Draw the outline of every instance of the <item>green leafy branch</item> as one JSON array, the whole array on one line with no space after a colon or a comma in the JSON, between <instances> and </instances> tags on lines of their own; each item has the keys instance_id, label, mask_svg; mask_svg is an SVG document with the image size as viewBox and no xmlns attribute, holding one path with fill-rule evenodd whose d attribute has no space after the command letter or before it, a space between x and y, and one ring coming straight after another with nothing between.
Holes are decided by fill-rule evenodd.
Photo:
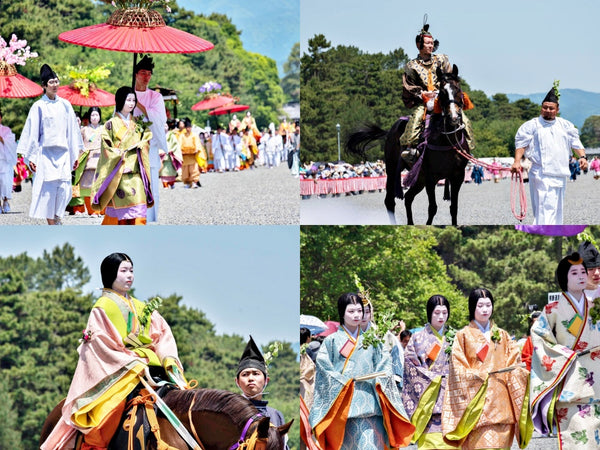
<instances>
[{"instance_id":1,"label":"green leafy branch","mask_svg":"<svg viewBox=\"0 0 600 450\"><path fill-rule=\"evenodd\" d=\"M263 356L265 361L265 365L268 367L273 360L278 356L279 352L283 347L282 343L278 341L276 341L269 345L268 350Z\"/></svg>"},{"instance_id":2,"label":"green leafy branch","mask_svg":"<svg viewBox=\"0 0 600 450\"><path fill-rule=\"evenodd\" d=\"M381 345L385 342L384 338L388 331L394 330L398 325L398 321L393 319L392 316L384 315L378 321L377 326L371 326L367 331L363 332L362 337L362 342L363 348L367 349L370 346L376 347Z\"/></svg>"},{"instance_id":3,"label":"green leafy branch","mask_svg":"<svg viewBox=\"0 0 600 450\"><path fill-rule=\"evenodd\" d=\"M91 90L95 89L98 82L110 77L111 72L108 68L114 66L114 62L108 62L90 69L86 69L81 66L67 66L67 75L71 80L70 85L74 88L80 91L80 92L84 97L88 97Z\"/></svg>"},{"instance_id":4,"label":"green leafy branch","mask_svg":"<svg viewBox=\"0 0 600 450\"><path fill-rule=\"evenodd\" d=\"M146 303L142 312L139 318L140 324L145 328L148 324L150 320L150 316L152 315L153 311L158 309L162 305L163 299L157 296L146 302Z\"/></svg>"}]
</instances>

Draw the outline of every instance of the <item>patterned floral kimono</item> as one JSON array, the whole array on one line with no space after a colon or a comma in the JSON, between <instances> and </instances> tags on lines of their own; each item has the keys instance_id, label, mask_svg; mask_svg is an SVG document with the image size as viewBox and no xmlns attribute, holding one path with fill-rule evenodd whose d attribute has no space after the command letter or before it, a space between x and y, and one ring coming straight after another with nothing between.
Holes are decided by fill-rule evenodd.
<instances>
[{"instance_id":1,"label":"patterned floral kimono","mask_svg":"<svg viewBox=\"0 0 600 450\"><path fill-rule=\"evenodd\" d=\"M318 443L323 450L378 450L387 447L402 447L408 445L414 432L414 427L406 417L400 393L394 380L390 355L383 350L382 346L363 348L361 335L355 340L341 326L338 331L325 339L318 353L316 364L316 373L313 402L309 420ZM356 379L363 376L364 380Z\"/></svg>"},{"instance_id":2,"label":"patterned floral kimono","mask_svg":"<svg viewBox=\"0 0 600 450\"><path fill-rule=\"evenodd\" d=\"M435 449L458 448L453 444L444 442L442 435L441 415L449 368L449 356L446 352L449 343L428 322L422 330L414 333L405 350L404 385L402 395L406 411L416 428L413 442L417 442L420 449Z\"/></svg>"},{"instance_id":3,"label":"patterned floral kimono","mask_svg":"<svg viewBox=\"0 0 600 450\"><path fill-rule=\"evenodd\" d=\"M153 206L153 197L150 186L150 165L148 157L149 141L152 135L148 129L144 130L132 119L128 124L117 114L105 124L102 136L101 152L92 189L92 205L95 210L100 211L106 207L106 215L120 220L125 219L146 218L147 207Z\"/></svg>"},{"instance_id":4,"label":"patterned floral kimono","mask_svg":"<svg viewBox=\"0 0 600 450\"><path fill-rule=\"evenodd\" d=\"M485 449L510 448L516 433L519 446L524 449L531 436L532 428L528 413L528 401L527 395L528 372L520 365L520 353L518 345L510 337L507 332L492 325L491 331L485 334L481 330L473 320L468 326L457 332L453 344L447 389L445 393L442 416L442 428L445 440L462 445L462 449ZM516 366L513 370L505 370Z\"/></svg>"},{"instance_id":5,"label":"patterned floral kimono","mask_svg":"<svg viewBox=\"0 0 600 450\"><path fill-rule=\"evenodd\" d=\"M583 312L579 312L575 304L568 294L563 293L559 300L548 304L532 328L531 335L534 347L532 358L531 385L530 392L532 416L535 429L542 433L551 432L554 424L558 427L559 449L598 449L600 445L600 384L596 380L600 374L600 322L594 323L590 316L590 310L593 304L584 299Z\"/></svg>"}]
</instances>

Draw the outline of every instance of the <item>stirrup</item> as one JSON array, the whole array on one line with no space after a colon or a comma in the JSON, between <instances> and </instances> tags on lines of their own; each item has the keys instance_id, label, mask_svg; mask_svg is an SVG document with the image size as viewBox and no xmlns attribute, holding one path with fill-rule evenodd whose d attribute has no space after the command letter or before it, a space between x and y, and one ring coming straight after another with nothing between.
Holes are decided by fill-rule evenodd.
<instances>
[{"instance_id":1,"label":"stirrup","mask_svg":"<svg viewBox=\"0 0 600 450\"><path fill-rule=\"evenodd\" d=\"M419 151L417 149L413 148L409 148L401 152L401 157L407 164L411 165L411 166L415 164L418 159L420 155Z\"/></svg>"}]
</instances>

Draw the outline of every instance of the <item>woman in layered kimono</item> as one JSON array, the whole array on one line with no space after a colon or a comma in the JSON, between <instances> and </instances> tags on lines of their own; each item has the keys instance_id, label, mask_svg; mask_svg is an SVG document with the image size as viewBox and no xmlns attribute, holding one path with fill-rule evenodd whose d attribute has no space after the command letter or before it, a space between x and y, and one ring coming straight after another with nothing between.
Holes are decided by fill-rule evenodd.
<instances>
[{"instance_id":1,"label":"woman in layered kimono","mask_svg":"<svg viewBox=\"0 0 600 450\"><path fill-rule=\"evenodd\" d=\"M414 333L405 350L405 354L403 399L406 410L416 428L413 441L417 443L419 449L450 449L457 448L456 444L444 442L442 435L441 416L444 396L449 368L449 355L446 350L449 344L445 337L447 330L446 324L450 313L450 306L448 301L443 295L433 295L427 302L426 308L428 322L422 330Z\"/></svg>"},{"instance_id":2,"label":"woman in layered kimono","mask_svg":"<svg viewBox=\"0 0 600 450\"><path fill-rule=\"evenodd\" d=\"M62 417L42 446L41 450L73 448L77 429L85 435L81 450L100 450L106 448L116 430L125 407L125 400L138 384L140 378L148 368L153 376L159 375L176 383L181 387L187 387L175 340L169 327L152 302L144 303L134 298L129 294L134 280L133 265L130 258L125 253L113 253L105 258L101 264L101 271L103 286L102 294L93 307L78 350L79 359L68 394L62 409Z\"/></svg>"},{"instance_id":3,"label":"woman in layered kimono","mask_svg":"<svg viewBox=\"0 0 600 450\"><path fill-rule=\"evenodd\" d=\"M75 173L75 180L74 184L80 186L80 196L84 198L85 207L89 215L95 215L100 214L91 208L91 190L100 155L101 143L101 138L103 129L101 125L101 109L95 106L89 109L88 114L90 123L81 129L82 137L84 145L84 150L79 157L79 165Z\"/></svg>"},{"instance_id":4,"label":"woman in layered kimono","mask_svg":"<svg viewBox=\"0 0 600 450\"><path fill-rule=\"evenodd\" d=\"M375 450L408 445L414 431L414 427L407 418L402 403L401 395L394 381L390 356L381 345L363 347L363 338L360 327L364 312L362 299L355 293L341 295L338 301L338 312L341 326L338 331L326 338L320 348L316 362L316 374L312 408L310 414L309 421L321 449L328 450L348 449Z\"/></svg>"},{"instance_id":5,"label":"woman in layered kimono","mask_svg":"<svg viewBox=\"0 0 600 450\"><path fill-rule=\"evenodd\" d=\"M494 307L494 298L488 289L474 289L469 296L469 325L457 332L453 341L448 380L442 411L442 430L445 440L464 449L509 449L516 435L519 447L524 448L528 443L532 430L528 414L527 382L529 374L520 362L520 351L516 342L512 340L509 334L495 325L491 319Z\"/></svg>"},{"instance_id":6,"label":"woman in layered kimono","mask_svg":"<svg viewBox=\"0 0 600 450\"><path fill-rule=\"evenodd\" d=\"M588 277L585 263L578 252L565 256L559 263L556 272L557 281L563 292L559 300L548 303L530 331L534 349L531 364L531 408L534 427L541 433L552 432L556 427L558 431L559 449L596 449L600 447L600 384L597 379L600 375L600 307L587 298L584 292Z\"/></svg>"},{"instance_id":7,"label":"woman in layered kimono","mask_svg":"<svg viewBox=\"0 0 600 450\"><path fill-rule=\"evenodd\" d=\"M123 86L115 93L115 114L105 125L102 133L101 152L92 189L92 206L94 210L101 211L106 207L103 225L146 225L147 208L154 204L150 183L149 141L152 136L151 131L131 115L137 103L136 93L130 86Z\"/></svg>"}]
</instances>

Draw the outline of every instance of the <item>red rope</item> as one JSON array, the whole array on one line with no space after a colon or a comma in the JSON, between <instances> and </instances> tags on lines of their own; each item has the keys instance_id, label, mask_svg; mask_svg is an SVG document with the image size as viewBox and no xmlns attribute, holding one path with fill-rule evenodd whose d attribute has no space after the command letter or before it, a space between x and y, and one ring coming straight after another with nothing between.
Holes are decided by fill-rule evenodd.
<instances>
[{"instance_id":1,"label":"red rope","mask_svg":"<svg viewBox=\"0 0 600 450\"><path fill-rule=\"evenodd\" d=\"M511 180L511 210L514 216L517 220L521 221L525 218L527 210L527 199L521 170L517 171L519 172L512 173ZM516 209L516 194L518 190L519 197L520 213L517 214Z\"/></svg>"},{"instance_id":2,"label":"red rope","mask_svg":"<svg viewBox=\"0 0 600 450\"><path fill-rule=\"evenodd\" d=\"M517 220L521 221L526 217L527 207L527 200L526 193L522 176L522 171L520 171L511 175L511 210L514 216ZM459 154L472 163L479 165L485 168L489 171L496 170L511 170L507 168L499 168L478 160L469 153L463 150L460 146L455 146L456 150ZM517 214L516 209L516 198L517 192L518 190L520 209L520 213Z\"/></svg>"}]
</instances>

